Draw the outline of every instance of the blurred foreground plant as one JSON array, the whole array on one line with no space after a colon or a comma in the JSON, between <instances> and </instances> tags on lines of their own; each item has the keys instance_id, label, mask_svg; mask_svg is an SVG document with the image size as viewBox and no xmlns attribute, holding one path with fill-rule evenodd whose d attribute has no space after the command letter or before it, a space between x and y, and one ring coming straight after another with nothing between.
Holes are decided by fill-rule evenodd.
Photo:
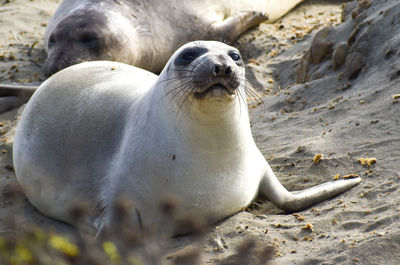
<instances>
[{"instance_id":1,"label":"blurred foreground plant","mask_svg":"<svg viewBox=\"0 0 400 265\"><path fill-rule=\"evenodd\" d=\"M82 202L71 210L71 214L79 224L75 233L62 234L51 228L37 226L23 222L24 218L12 216L6 220L2 220L3 225L9 228L5 232L0 231L0 265L131 265L195 265L200 264L201 258L200 249L195 248L185 253L171 255L169 252L174 251L173 244L175 239L162 234L163 224L157 229L144 229L140 231L131 225L130 219L134 210L134 204L122 198L115 202L118 216L118 224L103 230L96 238L92 234L85 232L85 218L90 211L90 206ZM246 264L263 265L271 258L273 252L270 247L256 248L256 242L249 240L244 240L242 245L238 248L236 253L222 260L212 263L222 265L242 265ZM177 228L186 231L192 231L193 245L204 238L206 230L205 224L194 218L178 216L175 212L180 203L174 198L167 198L160 206L166 215L170 218ZM18 187L8 187L6 199L18 203L26 199Z\"/></svg>"}]
</instances>

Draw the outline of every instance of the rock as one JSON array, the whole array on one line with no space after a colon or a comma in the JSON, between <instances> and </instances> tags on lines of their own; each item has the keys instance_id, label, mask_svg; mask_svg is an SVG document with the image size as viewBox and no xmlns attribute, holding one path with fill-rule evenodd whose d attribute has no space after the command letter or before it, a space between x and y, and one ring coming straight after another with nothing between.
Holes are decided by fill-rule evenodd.
<instances>
[{"instance_id":1,"label":"rock","mask_svg":"<svg viewBox=\"0 0 400 265\"><path fill-rule=\"evenodd\" d=\"M332 43L327 40L327 38L332 29L332 27L325 27L316 34L312 42L310 49L310 57L311 63L316 64L317 64L323 61L325 57L329 57L327 55L331 54L332 50Z\"/></svg>"},{"instance_id":2,"label":"rock","mask_svg":"<svg viewBox=\"0 0 400 265\"><path fill-rule=\"evenodd\" d=\"M345 42L341 42L343 43L338 44L335 49L332 55L332 65L334 70L336 70L340 68L345 62L348 51L348 46Z\"/></svg>"},{"instance_id":3,"label":"rock","mask_svg":"<svg viewBox=\"0 0 400 265\"><path fill-rule=\"evenodd\" d=\"M357 52L352 52L347 56L345 61L346 69L346 75L351 79L356 78L359 74L362 68L363 64L363 57L361 53Z\"/></svg>"}]
</instances>

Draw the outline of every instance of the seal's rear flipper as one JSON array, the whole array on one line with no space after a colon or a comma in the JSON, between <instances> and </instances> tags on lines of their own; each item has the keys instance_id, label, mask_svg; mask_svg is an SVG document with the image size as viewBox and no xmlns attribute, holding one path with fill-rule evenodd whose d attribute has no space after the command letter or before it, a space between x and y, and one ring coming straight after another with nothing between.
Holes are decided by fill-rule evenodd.
<instances>
[{"instance_id":1,"label":"seal's rear flipper","mask_svg":"<svg viewBox=\"0 0 400 265\"><path fill-rule=\"evenodd\" d=\"M0 97L0 114L8 111L18 107L25 103L27 101L25 101L20 98L16 96L9 96L5 97Z\"/></svg>"},{"instance_id":2,"label":"seal's rear flipper","mask_svg":"<svg viewBox=\"0 0 400 265\"><path fill-rule=\"evenodd\" d=\"M268 169L260 184L260 193L271 201L280 208L286 211L291 212L299 211L307 208L321 201L334 197L348 190L357 185L361 182L361 178L359 177L349 179L345 179L328 182L299 191L290 192L285 189L278 180L268 165Z\"/></svg>"},{"instance_id":3,"label":"seal's rear flipper","mask_svg":"<svg viewBox=\"0 0 400 265\"><path fill-rule=\"evenodd\" d=\"M250 29L257 26L261 23L268 21L268 16L265 12L248 11L244 11L227 18L220 22L216 22L212 25L216 35L225 41L229 44L233 43L241 34Z\"/></svg>"},{"instance_id":4,"label":"seal's rear flipper","mask_svg":"<svg viewBox=\"0 0 400 265\"><path fill-rule=\"evenodd\" d=\"M2 113L12 109L18 107L27 102L34 92L38 86L39 85L18 85L4 84L0 84L0 113Z\"/></svg>"}]
</instances>

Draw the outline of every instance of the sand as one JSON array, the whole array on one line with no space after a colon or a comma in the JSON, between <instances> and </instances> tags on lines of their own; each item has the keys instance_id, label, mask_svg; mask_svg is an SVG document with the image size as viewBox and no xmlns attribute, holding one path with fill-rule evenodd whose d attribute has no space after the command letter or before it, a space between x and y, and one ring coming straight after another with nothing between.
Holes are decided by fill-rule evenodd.
<instances>
[{"instance_id":1,"label":"sand","mask_svg":"<svg viewBox=\"0 0 400 265\"><path fill-rule=\"evenodd\" d=\"M254 240L259 247L273 246L273 264L400 264L400 162L400 44L400 5L397 0L376 1L353 1L345 7L342 17L341 1L312 1L299 7L283 19L272 25L265 24L243 35L236 43L246 60L248 80L258 92L264 104L249 102L253 136L257 144L284 186L291 190L300 189L350 174L358 174L364 179L360 185L333 199L325 201L295 215L284 213L269 202L258 200L247 209L213 226L199 241L190 236L172 239L170 252L162 259L169 264L175 261L177 252L184 252L194 247L200 247L202 264L215 264L235 253L237 247L247 239ZM44 80L42 66L44 61L43 38L46 23L60 1L42 0L13 0L0 2L0 83L30 83ZM76 233L73 228L45 217L36 211L25 199L16 203L9 195L9 191L16 182L11 159L12 136L22 107L0 115L0 203L0 235L9 231L7 216L20 214L23 223L32 223L61 233ZM314 164L313 159L316 154L323 154L321 162ZM364 166L360 158L375 158Z\"/></svg>"}]
</instances>

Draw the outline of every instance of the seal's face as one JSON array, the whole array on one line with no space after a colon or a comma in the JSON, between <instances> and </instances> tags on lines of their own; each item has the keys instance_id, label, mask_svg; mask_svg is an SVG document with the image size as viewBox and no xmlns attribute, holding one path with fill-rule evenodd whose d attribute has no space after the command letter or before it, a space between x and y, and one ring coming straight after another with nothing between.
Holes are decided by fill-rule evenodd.
<instances>
[{"instance_id":1,"label":"seal's face","mask_svg":"<svg viewBox=\"0 0 400 265\"><path fill-rule=\"evenodd\" d=\"M49 76L71 65L85 61L102 60L106 60L114 57L109 51L120 49L121 43L120 39L112 31L107 28L107 19L105 15L95 10L82 10L80 9L75 11L60 21L49 36L48 45L48 57L45 63L45 74Z\"/></svg>"},{"instance_id":2,"label":"seal's face","mask_svg":"<svg viewBox=\"0 0 400 265\"><path fill-rule=\"evenodd\" d=\"M169 93L176 95L191 103L196 101L205 102L213 101L224 102L232 102L236 98L243 93L244 73L244 68L241 56L238 50L223 43L212 41L202 42L195 42L185 45L176 52L167 66L168 76L174 76L170 79L169 86Z\"/></svg>"}]
</instances>

